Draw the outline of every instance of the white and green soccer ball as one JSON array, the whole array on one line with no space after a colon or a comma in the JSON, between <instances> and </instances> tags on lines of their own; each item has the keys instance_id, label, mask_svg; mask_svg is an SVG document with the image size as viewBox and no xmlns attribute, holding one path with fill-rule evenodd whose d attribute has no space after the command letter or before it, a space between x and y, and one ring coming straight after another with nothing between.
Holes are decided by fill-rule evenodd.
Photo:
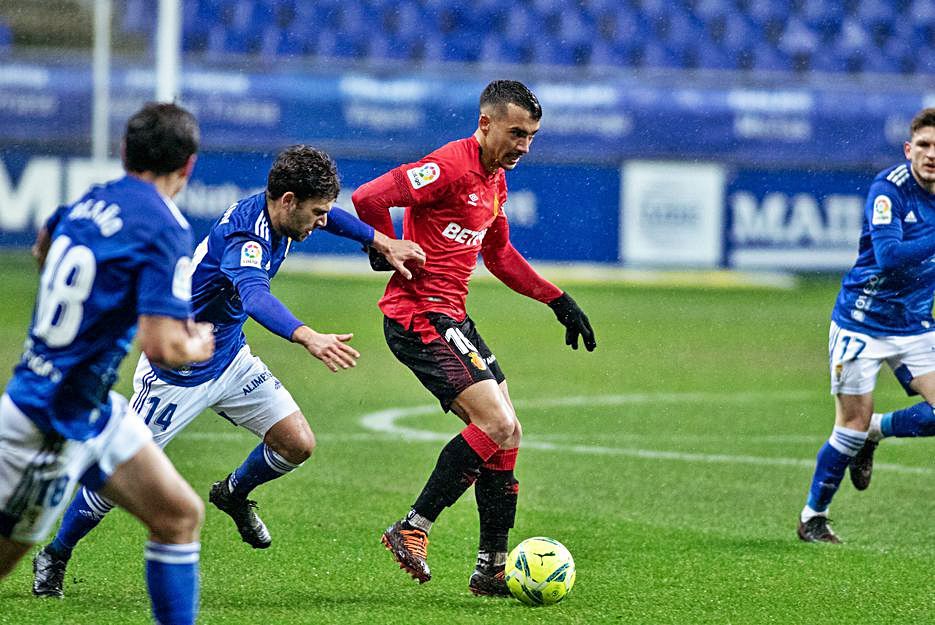
<instances>
[{"instance_id":1,"label":"white and green soccer ball","mask_svg":"<svg viewBox=\"0 0 935 625\"><path fill-rule=\"evenodd\" d=\"M512 594L523 603L533 606L554 604L560 602L573 587L576 576L575 564L569 551L560 543L554 539L543 537L533 537L522 541L508 555L505 572L506 583Z\"/></svg>"}]
</instances>

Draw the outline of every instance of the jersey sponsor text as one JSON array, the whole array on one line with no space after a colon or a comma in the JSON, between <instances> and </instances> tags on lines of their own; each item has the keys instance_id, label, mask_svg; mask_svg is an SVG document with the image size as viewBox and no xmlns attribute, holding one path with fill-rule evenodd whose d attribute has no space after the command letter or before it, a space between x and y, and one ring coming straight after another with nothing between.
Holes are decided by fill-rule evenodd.
<instances>
[{"instance_id":1,"label":"jersey sponsor text","mask_svg":"<svg viewBox=\"0 0 935 625\"><path fill-rule=\"evenodd\" d=\"M477 246L481 244L487 232L487 227L479 231L461 227L460 225L454 222L450 222L442 232L443 236L458 243L461 243L470 246Z\"/></svg>"}]
</instances>

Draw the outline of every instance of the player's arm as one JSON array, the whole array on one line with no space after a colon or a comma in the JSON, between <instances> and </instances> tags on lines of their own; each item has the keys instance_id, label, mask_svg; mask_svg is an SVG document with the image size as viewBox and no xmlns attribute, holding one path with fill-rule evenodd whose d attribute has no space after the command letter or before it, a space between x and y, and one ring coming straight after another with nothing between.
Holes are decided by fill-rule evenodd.
<instances>
[{"instance_id":1,"label":"player's arm","mask_svg":"<svg viewBox=\"0 0 935 625\"><path fill-rule=\"evenodd\" d=\"M865 210L869 216L871 239L877 264L885 271L892 271L905 269L923 262L935 254L935 236L908 241L903 240L902 225L905 211L895 186L888 182L877 182L870 189Z\"/></svg>"},{"instance_id":2,"label":"player's arm","mask_svg":"<svg viewBox=\"0 0 935 625\"><path fill-rule=\"evenodd\" d=\"M190 320L185 320L159 315L140 315L138 326L138 333L140 348L153 365L163 368L174 369L193 362L200 362L210 359L214 350L213 324L203 322L196 323Z\"/></svg>"},{"instance_id":3,"label":"player's arm","mask_svg":"<svg viewBox=\"0 0 935 625\"><path fill-rule=\"evenodd\" d=\"M389 265L389 269L395 269L408 279L413 278L410 270L405 267L405 263L411 261L420 266L425 263L425 254L421 247L413 242L389 237L346 211L335 206L329 213L324 230L332 234L356 241L371 253L371 261L373 265L373 252L380 254L382 259Z\"/></svg>"},{"instance_id":4,"label":"player's arm","mask_svg":"<svg viewBox=\"0 0 935 625\"><path fill-rule=\"evenodd\" d=\"M36 260L40 270L44 267L44 263L51 243L52 234L65 213L70 208L69 205L63 205L58 207L46 221L37 234L37 237L31 249L31 253Z\"/></svg>"},{"instance_id":5,"label":"player's arm","mask_svg":"<svg viewBox=\"0 0 935 625\"><path fill-rule=\"evenodd\" d=\"M558 320L566 329L566 343L574 349L578 349L578 337L581 337L587 350L592 352L596 346L596 340L588 318L568 293L563 291L540 275L513 246L509 239L509 227L505 216L499 216L489 229L482 244L482 252L485 265L492 274L514 291L547 304L554 312Z\"/></svg>"},{"instance_id":6,"label":"player's arm","mask_svg":"<svg viewBox=\"0 0 935 625\"><path fill-rule=\"evenodd\" d=\"M270 252L267 244L242 233L230 237L220 264L221 271L233 284L236 288L245 312L267 330L292 342L298 343L333 371L355 366L359 353L346 343L352 338L353 334L324 334L314 331L297 318L270 290L269 275L263 268Z\"/></svg>"},{"instance_id":7,"label":"player's arm","mask_svg":"<svg viewBox=\"0 0 935 625\"><path fill-rule=\"evenodd\" d=\"M411 207L433 202L444 195L450 183L460 177L464 171L463 165L441 152L435 152L414 163L404 164L358 187L352 195L352 201L360 219L391 239L397 239L389 209L394 206ZM379 271L396 266L384 260L379 250L371 246L370 259L372 268Z\"/></svg>"},{"instance_id":8,"label":"player's arm","mask_svg":"<svg viewBox=\"0 0 935 625\"><path fill-rule=\"evenodd\" d=\"M292 342L300 344L311 354L320 360L333 372L355 366L360 354L347 343L354 336L350 333L342 334L323 334L315 331L296 318L290 310L270 292L268 276L261 276L248 273L234 281L235 285L246 313L268 330Z\"/></svg>"},{"instance_id":9,"label":"player's arm","mask_svg":"<svg viewBox=\"0 0 935 625\"><path fill-rule=\"evenodd\" d=\"M392 206L406 206L412 204L412 197L405 187L397 184L398 168L390 171L358 187L352 195L352 201L358 215L362 221L390 238L397 238L395 230L389 210Z\"/></svg>"}]
</instances>

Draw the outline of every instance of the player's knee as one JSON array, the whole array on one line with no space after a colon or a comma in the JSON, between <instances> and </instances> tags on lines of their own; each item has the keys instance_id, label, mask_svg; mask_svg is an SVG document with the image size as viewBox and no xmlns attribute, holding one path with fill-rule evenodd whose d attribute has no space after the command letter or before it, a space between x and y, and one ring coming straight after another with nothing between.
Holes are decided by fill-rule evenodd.
<instances>
[{"instance_id":1,"label":"player's knee","mask_svg":"<svg viewBox=\"0 0 935 625\"><path fill-rule=\"evenodd\" d=\"M869 411L860 411L856 410L844 412L841 416L843 421L842 425L847 428L859 431L866 431L869 427L870 422L872 415L872 409Z\"/></svg>"},{"instance_id":2,"label":"player's knee","mask_svg":"<svg viewBox=\"0 0 935 625\"><path fill-rule=\"evenodd\" d=\"M200 528L203 522L205 510L204 503L189 487L178 493L169 504L162 507L158 514L153 517L149 527L154 539L159 542L170 543L188 543L197 540Z\"/></svg>"},{"instance_id":3,"label":"player's knee","mask_svg":"<svg viewBox=\"0 0 935 625\"><path fill-rule=\"evenodd\" d=\"M300 465L311 456L316 446L315 436L301 412L296 412L279 422L269 430L264 438L264 443L274 452L287 462L294 465Z\"/></svg>"},{"instance_id":4,"label":"player's knee","mask_svg":"<svg viewBox=\"0 0 935 625\"><path fill-rule=\"evenodd\" d=\"M316 446L316 440L313 433L307 432L297 439L286 451L283 455L290 463L298 465L302 463L311 456Z\"/></svg>"},{"instance_id":5,"label":"player's knee","mask_svg":"<svg viewBox=\"0 0 935 625\"><path fill-rule=\"evenodd\" d=\"M522 426L518 419L514 419L514 430L509 440L502 447L506 449L519 448L522 437Z\"/></svg>"},{"instance_id":6,"label":"player's knee","mask_svg":"<svg viewBox=\"0 0 935 625\"><path fill-rule=\"evenodd\" d=\"M484 428L486 434L495 442L502 447L511 447L516 445L509 445L517 431L518 421L510 414L504 413L496 418L489 420Z\"/></svg>"}]
</instances>

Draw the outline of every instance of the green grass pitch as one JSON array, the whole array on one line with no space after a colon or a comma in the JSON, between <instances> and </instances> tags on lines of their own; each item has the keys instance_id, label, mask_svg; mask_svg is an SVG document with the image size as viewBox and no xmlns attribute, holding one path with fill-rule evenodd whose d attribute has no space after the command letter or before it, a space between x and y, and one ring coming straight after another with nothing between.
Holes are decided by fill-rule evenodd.
<instances>
[{"instance_id":1,"label":"green grass pitch","mask_svg":"<svg viewBox=\"0 0 935 625\"><path fill-rule=\"evenodd\" d=\"M421 587L398 569L379 542L380 531L408 509L433 465L444 440L458 431L460 422L432 407L433 399L386 349L375 303L383 288L382 279L284 275L274 281L274 292L317 330L355 332L354 344L363 354L357 369L334 375L305 353L251 324L247 329L252 346L297 398L318 437L318 451L303 468L254 492L274 539L271 549L256 552L240 542L229 519L209 506L202 536L202 623L209 624L582 624L935 623L935 595L930 591L935 552L933 445L928 441L886 441L878 452L878 469L870 490L860 494L845 482L831 511L845 546L806 545L798 542L793 528L810 480L813 457L832 427L832 401L827 392L827 318L837 286L834 279L805 280L796 290L665 288L565 284L593 321L600 347L593 353L566 349L552 311L489 280L474 283L468 308L506 372L528 444L519 457L520 507L510 546L527 536L546 535L562 541L576 557L578 584L562 605L533 609L511 600L472 597L466 589L477 542L476 510L471 492L443 514L432 533L429 558L434 580ZM77 549L67 577L65 601L36 600L30 595L31 571L27 560L0 586L0 624L149 624L150 620L142 566L143 528L118 510ZM256 443L255 438L207 412L166 450L180 471L204 497L213 481L226 475ZM0 256L4 303L0 310L0 381L5 381L19 353L35 293L36 273L24 255ZM877 397L878 408L893 409L909 404L884 368ZM118 389L127 393L134 356L127 360Z\"/></svg>"}]
</instances>

